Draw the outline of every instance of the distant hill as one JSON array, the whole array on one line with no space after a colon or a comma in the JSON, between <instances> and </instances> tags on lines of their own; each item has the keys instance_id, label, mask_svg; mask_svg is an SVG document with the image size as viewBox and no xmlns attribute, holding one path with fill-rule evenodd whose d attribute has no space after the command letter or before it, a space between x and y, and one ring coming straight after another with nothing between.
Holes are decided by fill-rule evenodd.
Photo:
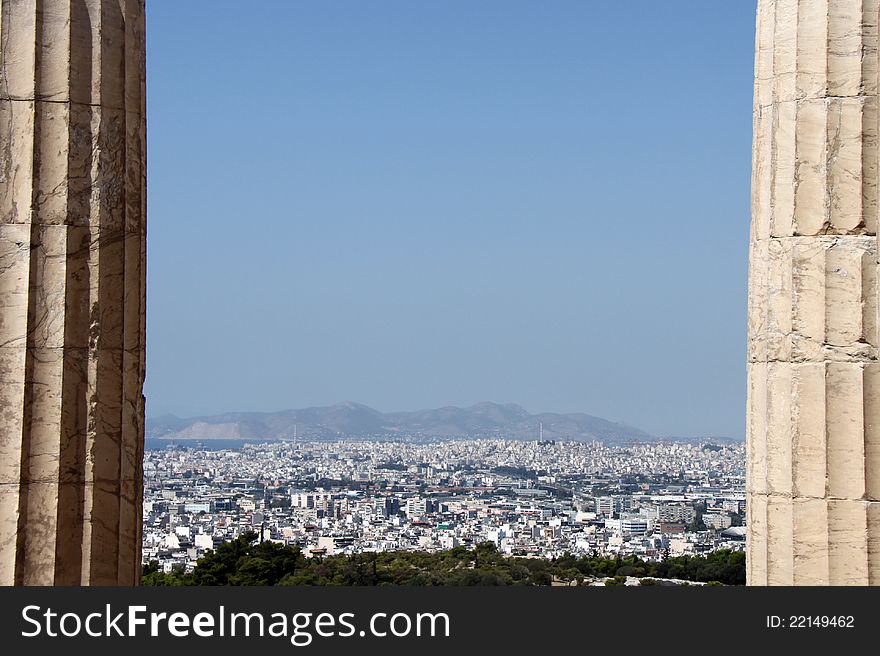
<instances>
[{"instance_id":1,"label":"distant hill","mask_svg":"<svg viewBox=\"0 0 880 656\"><path fill-rule=\"evenodd\" d=\"M260 440L292 439L295 430L301 439L404 437L423 439L475 437L498 437L527 440L538 439L539 425L543 424L544 439L599 440L609 442L654 439L651 435L634 427L581 413L556 414L552 413L531 414L516 404L481 403L465 408L449 407L411 412L382 413L360 403L344 402L332 406L259 413L231 413L186 419L168 415L147 419L146 437L185 440L251 439Z\"/></svg>"}]
</instances>

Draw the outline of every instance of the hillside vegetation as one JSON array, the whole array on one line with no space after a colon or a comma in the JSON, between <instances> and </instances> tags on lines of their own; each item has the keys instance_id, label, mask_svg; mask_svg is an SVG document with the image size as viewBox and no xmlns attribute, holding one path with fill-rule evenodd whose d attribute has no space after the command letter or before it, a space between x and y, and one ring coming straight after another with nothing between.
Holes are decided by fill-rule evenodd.
<instances>
[{"instance_id":1,"label":"hillside vegetation","mask_svg":"<svg viewBox=\"0 0 880 656\"><path fill-rule=\"evenodd\" d=\"M480 543L473 551L461 547L439 552L389 552L307 558L298 548L270 542L254 543L256 534L248 533L207 553L191 573L160 573L155 561L144 567L142 584L149 586L193 585L198 586L316 585L331 586L429 586L520 585L545 586L554 583L581 583L591 578L614 577L617 583L627 576L644 578L647 585L657 578L670 578L688 581L734 585L745 585L745 554L722 549L703 556L683 556L666 558L659 562L645 561L635 556L612 558L597 556L576 557L568 555L551 560L505 556L499 553L493 543Z\"/></svg>"}]
</instances>

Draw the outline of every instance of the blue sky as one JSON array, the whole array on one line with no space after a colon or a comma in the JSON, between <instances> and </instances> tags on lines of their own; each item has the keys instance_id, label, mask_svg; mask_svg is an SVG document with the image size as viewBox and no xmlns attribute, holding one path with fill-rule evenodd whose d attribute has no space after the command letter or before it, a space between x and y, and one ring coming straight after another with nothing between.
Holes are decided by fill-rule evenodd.
<instances>
[{"instance_id":1,"label":"blue sky","mask_svg":"<svg viewBox=\"0 0 880 656\"><path fill-rule=\"evenodd\" d=\"M148 325L147 414L193 415L242 410L274 410L355 400L388 411L492 401L518 403L531 411L580 411L633 424L656 434L742 436L744 431L747 244L748 239L754 2L745 0L595 1L298 1L154 0L148 3Z\"/></svg>"}]
</instances>

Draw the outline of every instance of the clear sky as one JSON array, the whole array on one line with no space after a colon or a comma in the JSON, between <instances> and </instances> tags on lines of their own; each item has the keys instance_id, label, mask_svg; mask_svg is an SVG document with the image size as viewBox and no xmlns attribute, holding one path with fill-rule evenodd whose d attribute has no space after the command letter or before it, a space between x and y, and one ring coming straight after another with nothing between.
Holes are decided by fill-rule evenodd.
<instances>
[{"instance_id":1,"label":"clear sky","mask_svg":"<svg viewBox=\"0 0 880 656\"><path fill-rule=\"evenodd\" d=\"M659 435L744 435L747 250L749 211L752 80L755 4L753 0L516 1L456 0L302 1L148 0L148 416L286 409L354 400L387 412L491 401L519 403L529 411L579 411L627 422Z\"/></svg>"}]
</instances>

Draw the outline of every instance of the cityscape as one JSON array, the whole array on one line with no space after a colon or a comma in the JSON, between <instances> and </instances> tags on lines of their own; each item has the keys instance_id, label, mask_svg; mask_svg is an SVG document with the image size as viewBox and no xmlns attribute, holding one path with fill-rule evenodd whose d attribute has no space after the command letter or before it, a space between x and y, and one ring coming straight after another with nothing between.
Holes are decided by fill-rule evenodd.
<instances>
[{"instance_id":1,"label":"cityscape","mask_svg":"<svg viewBox=\"0 0 880 656\"><path fill-rule=\"evenodd\" d=\"M663 636L687 619L690 643L798 646L788 635L817 646L815 629L871 632L866 591L843 589L880 586L880 137L880 0L754 0L695 7L695 3L303 3L139 0L0 0L0 582L16 608L4 624L11 651L45 641L91 640L97 651L148 641L159 650L224 639L222 650L337 645L442 654L483 644L524 653L593 643L594 634ZM639 604L606 587L683 587ZM754 593L718 593L721 586L748 586ZM719 617L734 625L719 636Z\"/></svg>"},{"instance_id":2,"label":"cityscape","mask_svg":"<svg viewBox=\"0 0 880 656\"><path fill-rule=\"evenodd\" d=\"M502 555L550 559L566 556L636 556L646 561L708 553L718 549L745 550L744 443L731 441L667 440L613 444L598 441L471 439L419 442L392 440L279 441L215 447L193 440L147 450L144 460L143 561L164 572L190 572L209 550L254 531L259 540L297 547L308 558L376 552L415 551L434 552L491 542Z\"/></svg>"}]
</instances>

